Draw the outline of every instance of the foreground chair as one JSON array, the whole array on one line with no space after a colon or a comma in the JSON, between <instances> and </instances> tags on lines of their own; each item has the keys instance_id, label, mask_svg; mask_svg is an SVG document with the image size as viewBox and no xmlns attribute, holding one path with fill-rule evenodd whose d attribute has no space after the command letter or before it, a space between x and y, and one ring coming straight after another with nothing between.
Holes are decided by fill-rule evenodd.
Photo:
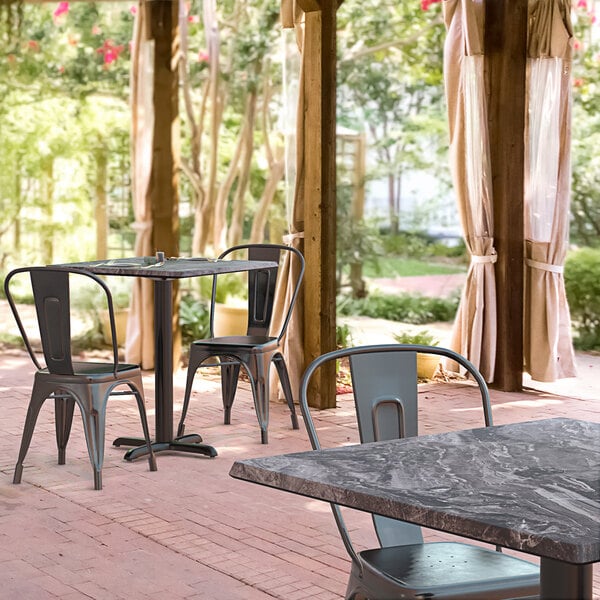
<instances>
[{"instance_id":1,"label":"foreground chair","mask_svg":"<svg viewBox=\"0 0 600 600\"><path fill-rule=\"evenodd\" d=\"M280 349L280 343L287 329L300 287L304 271L304 258L298 250L288 246L272 244L247 244L230 248L219 256L220 260L234 256L238 259L243 252L248 260L273 261L279 264L286 254L289 260L287 269L291 278L285 303L277 317L280 323L277 332L270 332L273 319L276 284L279 270L277 267L248 272L248 319L246 335L214 336L215 306L220 280L227 275L214 275L213 280L210 314L210 337L193 342L190 348L186 387L181 417L178 429L178 436L184 435L186 418L195 373L200 366L220 366L221 370L224 423L229 424L241 365L245 368L250 380L257 417L261 430L261 440L263 444L268 443L269 395L269 375L271 361L275 364L285 398L290 410L293 429L299 429L286 363ZM210 357L219 357L219 363L204 363Z\"/></svg>"},{"instance_id":2,"label":"foreground chair","mask_svg":"<svg viewBox=\"0 0 600 600\"><path fill-rule=\"evenodd\" d=\"M426 598L464 600L495 600L536 595L539 591L539 568L532 563L468 543L452 542L424 543L420 526L373 514L373 523L381 547L357 552L353 546L339 506L332 503L332 510L344 544L352 560L351 572L346 594L346 600L395 600L399 598ZM321 447L315 426L308 407L308 391L311 378L324 365L345 359L349 362L360 443L418 435L418 399L416 359L419 352L448 358L460 364L478 384L481 396L485 426L491 425L492 417L487 385L475 367L462 356L444 348L414 345L390 345L348 348L328 353L314 360L304 374L301 385L300 404L313 450Z\"/></svg>"},{"instance_id":3,"label":"foreground chair","mask_svg":"<svg viewBox=\"0 0 600 600\"><path fill-rule=\"evenodd\" d=\"M66 448L70 433L75 403L79 406L82 415L89 456L94 470L94 488L99 491L102 487L102 467L104 455L105 419L107 401L110 396L121 395L134 395L137 401L144 435L148 447L150 471L156 471L156 463L151 445L144 403L141 371L138 365L119 363L112 297L107 285L95 275L65 268L39 267L28 267L14 270L6 277L4 285L5 293L28 352L37 370L25 423L19 455L14 474L13 484L21 483L23 463L29 447L39 412L45 400L49 398L55 400L55 422L58 451L58 464L65 464ZM73 361L71 346L71 280L95 281L106 298L112 337L112 362ZM29 274L46 366L40 364L32 347L11 290L13 278L20 274ZM122 385L129 389L117 391Z\"/></svg>"}]
</instances>

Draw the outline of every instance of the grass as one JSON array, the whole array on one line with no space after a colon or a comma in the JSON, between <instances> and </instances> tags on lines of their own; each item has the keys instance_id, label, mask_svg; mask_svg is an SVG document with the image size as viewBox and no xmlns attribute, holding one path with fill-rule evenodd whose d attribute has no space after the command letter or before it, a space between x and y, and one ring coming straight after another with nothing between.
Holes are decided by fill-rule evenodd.
<instances>
[{"instance_id":1,"label":"grass","mask_svg":"<svg viewBox=\"0 0 600 600\"><path fill-rule=\"evenodd\" d=\"M370 278L377 277L381 277L439 275L462 273L466 271L466 265L456 264L426 262L417 259L393 257L384 257L379 259L377 264L371 263L366 263L363 268L363 275Z\"/></svg>"}]
</instances>

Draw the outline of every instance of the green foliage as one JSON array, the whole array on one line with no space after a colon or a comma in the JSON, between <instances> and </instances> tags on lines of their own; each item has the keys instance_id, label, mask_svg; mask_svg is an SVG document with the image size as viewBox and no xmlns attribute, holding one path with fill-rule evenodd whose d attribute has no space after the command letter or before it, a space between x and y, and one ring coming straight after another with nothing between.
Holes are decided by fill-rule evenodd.
<instances>
[{"instance_id":1,"label":"green foliage","mask_svg":"<svg viewBox=\"0 0 600 600\"><path fill-rule=\"evenodd\" d=\"M593 9L584 2L577 4L575 10L574 29L576 38L573 65L573 100L572 169L573 175L571 205L571 239L578 244L600 247L600 156L597 150L600 144L600 39L597 34L597 24L594 25ZM592 32L595 26L596 33Z\"/></svg>"},{"instance_id":2,"label":"green foliage","mask_svg":"<svg viewBox=\"0 0 600 600\"><path fill-rule=\"evenodd\" d=\"M203 339L209 336L210 332L209 315L209 308L207 302L200 300L191 294L187 294L181 297L179 312L179 321L181 329L183 347L188 347L194 340Z\"/></svg>"},{"instance_id":3,"label":"green foliage","mask_svg":"<svg viewBox=\"0 0 600 600\"><path fill-rule=\"evenodd\" d=\"M405 277L431 275L446 275L450 274L461 273L466 270L463 266L450 263L440 263L424 259L403 258L392 256L377 259L377 264L368 262L365 266L364 273L365 277Z\"/></svg>"},{"instance_id":4,"label":"green foliage","mask_svg":"<svg viewBox=\"0 0 600 600\"><path fill-rule=\"evenodd\" d=\"M415 332L401 332L393 335L396 342L403 344L416 344L434 346L439 344L439 339L426 330Z\"/></svg>"},{"instance_id":5,"label":"green foliage","mask_svg":"<svg viewBox=\"0 0 600 600\"><path fill-rule=\"evenodd\" d=\"M346 323L336 325L336 348L344 348L352 346L354 342L353 341L352 330L350 326Z\"/></svg>"},{"instance_id":6,"label":"green foliage","mask_svg":"<svg viewBox=\"0 0 600 600\"><path fill-rule=\"evenodd\" d=\"M446 172L447 130L443 99L442 55L444 28L439 4L423 11L419 2L398 2L394 0L367 0L363 2L344 2L338 11L338 119L341 125L356 131L368 130L369 147L375 151L378 160L367 175L369 179L388 179L388 202L392 227L396 232L400 212L401 182L403 174L410 171L421 170L433 173L440 179L440 163Z\"/></svg>"},{"instance_id":7,"label":"green foliage","mask_svg":"<svg viewBox=\"0 0 600 600\"><path fill-rule=\"evenodd\" d=\"M574 344L581 349L600 349L600 249L593 249L589 248L579 250L570 254L565 264L565 272L564 276L566 293L575 330L577 334L574 340Z\"/></svg>"},{"instance_id":8,"label":"green foliage","mask_svg":"<svg viewBox=\"0 0 600 600\"><path fill-rule=\"evenodd\" d=\"M414 324L422 324L440 321L451 321L454 317L458 307L459 300L458 296L450 298L435 298L417 295L403 294L391 295L375 293L366 298L354 299L347 297L338 298L337 309L339 314L345 316L364 316Z\"/></svg>"},{"instance_id":9,"label":"green foliage","mask_svg":"<svg viewBox=\"0 0 600 600\"><path fill-rule=\"evenodd\" d=\"M0 46L0 137L2 144L0 155L0 262L5 265L73 260L93 257L95 252L94 209L97 187L104 187L109 202L128 199L129 143L130 118L128 105L129 51L133 20L129 7L121 4L70 3L65 11L65 5L28 4L23 7L22 39ZM106 161L106 182L99 178Z\"/></svg>"}]
</instances>

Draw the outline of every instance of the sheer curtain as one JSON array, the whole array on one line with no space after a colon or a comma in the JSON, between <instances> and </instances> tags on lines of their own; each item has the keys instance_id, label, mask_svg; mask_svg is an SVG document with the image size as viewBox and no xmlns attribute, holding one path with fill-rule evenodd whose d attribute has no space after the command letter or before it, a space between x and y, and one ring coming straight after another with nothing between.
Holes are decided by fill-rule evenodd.
<instances>
[{"instance_id":1,"label":"sheer curtain","mask_svg":"<svg viewBox=\"0 0 600 600\"><path fill-rule=\"evenodd\" d=\"M304 129L304 56L303 52L304 30L303 12L297 5L296 0L281 0L281 18L282 28L295 28L298 47L301 56L296 127L295 175L293 201L289 211L288 235L284 237L283 243L296 248L303 252L304 248L304 154L305 150ZM301 288L282 346L293 392L297 396L300 381L304 368L304 316L303 293ZM283 317L281 307L287 305L286 298L293 293L293 283L298 273L292 273L293 264L287 256L286 262L282 265L276 295L273 323L272 327L276 330L280 328L279 316ZM271 379L272 393L277 385L277 381L274 375Z\"/></svg>"},{"instance_id":2,"label":"sheer curtain","mask_svg":"<svg viewBox=\"0 0 600 600\"><path fill-rule=\"evenodd\" d=\"M145 35L148 30L147 21L146 2L142 0L138 5L135 22L132 53L131 96L132 125L131 146L133 209L135 218L133 226L136 236L134 252L136 256L145 256L153 254L152 243L152 214L149 195L150 178L152 165L154 110L153 99L153 82L154 42ZM153 282L145 278L134 278L126 341L126 358L128 362L140 364L143 369L152 369L154 365L153 304Z\"/></svg>"},{"instance_id":3,"label":"sheer curtain","mask_svg":"<svg viewBox=\"0 0 600 600\"><path fill-rule=\"evenodd\" d=\"M564 285L563 270L568 244L570 190L571 52L572 30L570 19L571 0L529 0L528 75L525 168L525 290L524 317L524 359L525 369L535 381L549 381L576 376L571 336L570 318Z\"/></svg>"},{"instance_id":4,"label":"sheer curtain","mask_svg":"<svg viewBox=\"0 0 600 600\"><path fill-rule=\"evenodd\" d=\"M493 207L489 145L487 126L487 109L484 79L484 0L447 0L443 6L447 35L444 50L444 73L449 125L451 170L465 242L470 256L467 278L452 333L451 348L468 358L479 370L488 383L493 381L497 338L495 270L496 254L494 243Z\"/></svg>"}]
</instances>

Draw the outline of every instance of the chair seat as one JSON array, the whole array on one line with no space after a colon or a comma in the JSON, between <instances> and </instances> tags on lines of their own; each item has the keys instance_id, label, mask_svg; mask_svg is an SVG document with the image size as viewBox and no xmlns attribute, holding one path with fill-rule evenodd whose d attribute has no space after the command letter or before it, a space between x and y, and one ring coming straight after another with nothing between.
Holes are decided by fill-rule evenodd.
<instances>
[{"instance_id":1,"label":"chair seat","mask_svg":"<svg viewBox=\"0 0 600 600\"><path fill-rule=\"evenodd\" d=\"M465 587L473 585L481 592L483 584L489 585L490 590L510 588L515 585L531 586L531 592L535 592L539 584L539 567L532 563L501 553L474 545L451 542L437 542L431 543L380 548L362 551L358 555L370 565L379 571L411 588L435 593L435 588L440 587L447 595L453 586L468 591Z\"/></svg>"},{"instance_id":2,"label":"chair seat","mask_svg":"<svg viewBox=\"0 0 600 600\"><path fill-rule=\"evenodd\" d=\"M277 338L268 336L246 335L237 335L235 336L228 336L216 337L208 339L194 341L193 345L197 347L204 347L212 349L232 347L252 349L258 349L262 352L276 347L278 343Z\"/></svg>"},{"instance_id":3,"label":"chair seat","mask_svg":"<svg viewBox=\"0 0 600 600\"><path fill-rule=\"evenodd\" d=\"M74 375L66 375L53 374L46 368L39 370L37 375L57 381L73 382L76 379L80 379L83 377L90 382L97 382L108 381L114 379L114 366L112 363L98 362L72 362ZM119 363L117 367L117 379L121 376L130 377L135 370L140 371L139 365L123 363Z\"/></svg>"}]
</instances>

